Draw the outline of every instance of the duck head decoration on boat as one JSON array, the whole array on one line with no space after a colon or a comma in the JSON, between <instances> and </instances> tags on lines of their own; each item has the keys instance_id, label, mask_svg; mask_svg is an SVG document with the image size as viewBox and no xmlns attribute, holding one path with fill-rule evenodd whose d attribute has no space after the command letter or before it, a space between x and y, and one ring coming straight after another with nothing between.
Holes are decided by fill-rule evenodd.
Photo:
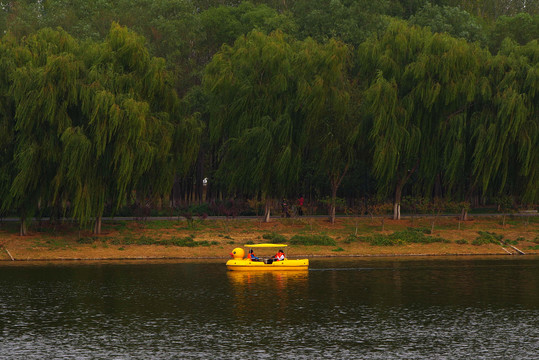
<instances>
[{"instance_id":1,"label":"duck head decoration on boat","mask_svg":"<svg viewBox=\"0 0 539 360\"><path fill-rule=\"evenodd\" d=\"M240 260L244 258L245 252L244 254L244 249L240 248L236 248L229 254L235 259Z\"/></svg>"}]
</instances>

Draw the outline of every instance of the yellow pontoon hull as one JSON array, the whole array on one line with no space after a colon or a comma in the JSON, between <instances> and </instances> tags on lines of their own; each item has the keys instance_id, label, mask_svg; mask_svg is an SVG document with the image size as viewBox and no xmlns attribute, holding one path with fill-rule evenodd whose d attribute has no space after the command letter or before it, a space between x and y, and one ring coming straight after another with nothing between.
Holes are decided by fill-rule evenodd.
<instances>
[{"instance_id":1,"label":"yellow pontoon hull","mask_svg":"<svg viewBox=\"0 0 539 360\"><path fill-rule=\"evenodd\" d=\"M253 261L246 259L232 259L227 261L226 265L228 269L234 271L265 271L270 270L289 271L308 270L309 263L309 259L300 259L296 260L286 259L282 261L276 261L270 264L266 264L262 261Z\"/></svg>"}]
</instances>

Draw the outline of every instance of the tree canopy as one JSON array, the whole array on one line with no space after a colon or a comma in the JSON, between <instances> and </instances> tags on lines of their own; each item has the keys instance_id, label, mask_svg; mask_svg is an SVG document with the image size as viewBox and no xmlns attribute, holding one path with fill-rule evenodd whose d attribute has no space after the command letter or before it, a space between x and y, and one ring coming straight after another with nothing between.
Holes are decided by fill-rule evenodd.
<instances>
[{"instance_id":1,"label":"tree canopy","mask_svg":"<svg viewBox=\"0 0 539 360\"><path fill-rule=\"evenodd\" d=\"M267 220L274 200L304 195L309 202L328 205L333 218L338 197L344 197L348 205L372 203L372 198L394 201L394 216L398 219L404 195L484 202L507 196L524 205L539 202L539 96L539 5L531 1L393 0L374 1L178 0L104 0L97 2L54 0L21 0L0 3L0 213L19 216L22 220L21 233L26 233L25 220L33 216L72 217L83 227L94 220L97 233L101 216L149 204L155 207L183 207L202 202L214 204L231 199L255 199L265 201Z\"/></svg>"}]
</instances>

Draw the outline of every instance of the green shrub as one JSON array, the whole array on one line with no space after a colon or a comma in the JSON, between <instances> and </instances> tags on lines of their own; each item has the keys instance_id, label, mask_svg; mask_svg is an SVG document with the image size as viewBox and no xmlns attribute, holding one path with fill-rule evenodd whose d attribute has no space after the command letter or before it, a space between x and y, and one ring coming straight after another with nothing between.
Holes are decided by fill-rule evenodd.
<instances>
[{"instance_id":1,"label":"green shrub","mask_svg":"<svg viewBox=\"0 0 539 360\"><path fill-rule=\"evenodd\" d=\"M503 236L504 235L483 231L478 231L479 235L477 238L472 241L472 245L476 245L476 246L488 244L492 243L495 244L499 244L501 240L502 242Z\"/></svg>"},{"instance_id":2,"label":"green shrub","mask_svg":"<svg viewBox=\"0 0 539 360\"><path fill-rule=\"evenodd\" d=\"M122 240L118 238L115 238L113 239L109 242L113 245L120 245L122 244Z\"/></svg>"},{"instance_id":3,"label":"green shrub","mask_svg":"<svg viewBox=\"0 0 539 360\"><path fill-rule=\"evenodd\" d=\"M189 236L188 236L181 238L173 237L169 239L162 240L161 243L163 245L169 245L183 247L194 247L198 246L197 242L195 242L193 238Z\"/></svg>"},{"instance_id":4,"label":"green shrub","mask_svg":"<svg viewBox=\"0 0 539 360\"><path fill-rule=\"evenodd\" d=\"M134 242L138 245L153 245L159 242L156 241L156 240L147 236L141 236L141 237L135 240Z\"/></svg>"},{"instance_id":5,"label":"green shrub","mask_svg":"<svg viewBox=\"0 0 539 360\"><path fill-rule=\"evenodd\" d=\"M98 237L94 236L89 236L91 237L81 237L76 240L77 243L82 244L93 244L96 239L97 241Z\"/></svg>"},{"instance_id":6,"label":"green shrub","mask_svg":"<svg viewBox=\"0 0 539 360\"><path fill-rule=\"evenodd\" d=\"M346 244L352 244L350 243L355 242L360 241L360 237L359 237L355 235L351 234L347 236L343 242Z\"/></svg>"},{"instance_id":7,"label":"green shrub","mask_svg":"<svg viewBox=\"0 0 539 360\"><path fill-rule=\"evenodd\" d=\"M464 239L459 239L461 240L456 240L455 243L460 244L468 244L468 241Z\"/></svg>"},{"instance_id":8,"label":"green shrub","mask_svg":"<svg viewBox=\"0 0 539 360\"><path fill-rule=\"evenodd\" d=\"M205 203L204 204L200 204L190 205L187 212L192 214L195 215L210 214L211 212L211 210L209 204Z\"/></svg>"},{"instance_id":9,"label":"green shrub","mask_svg":"<svg viewBox=\"0 0 539 360\"><path fill-rule=\"evenodd\" d=\"M404 243L400 243L390 238L389 236L385 235L377 234L373 234L373 235L362 237L359 238L360 241L368 243L373 246L386 246L401 245Z\"/></svg>"},{"instance_id":10,"label":"green shrub","mask_svg":"<svg viewBox=\"0 0 539 360\"><path fill-rule=\"evenodd\" d=\"M331 246L335 246L336 244L335 240L330 237L326 235L294 235L290 240L290 244L295 245L314 245Z\"/></svg>"},{"instance_id":11,"label":"green shrub","mask_svg":"<svg viewBox=\"0 0 539 360\"><path fill-rule=\"evenodd\" d=\"M395 232L389 235L375 234L368 236L362 237L358 237L359 241L365 242L375 246L385 246L404 245L412 243L421 243L425 244L442 242L443 243L449 243L450 241L446 239L438 237L428 236L425 235L422 229L417 229L409 228L409 229L402 231Z\"/></svg>"},{"instance_id":12,"label":"green shrub","mask_svg":"<svg viewBox=\"0 0 539 360\"><path fill-rule=\"evenodd\" d=\"M158 244L171 246L186 247L211 246L220 244L216 241L212 241L210 242L205 240L203 241L195 241L192 236L185 236L187 237L180 238L174 237L169 239L165 239L155 243Z\"/></svg>"},{"instance_id":13,"label":"green shrub","mask_svg":"<svg viewBox=\"0 0 539 360\"><path fill-rule=\"evenodd\" d=\"M419 232L425 234L430 234L431 231L430 228L423 227L419 228L415 228L409 227L406 229L409 231Z\"/></svg>"},{"instance_id":14,"label":"green shrub","mask_svg":"<svg viewBox=\"0 0 539 360\"><path fill-rule=\"evenodd\" d=\"M342 247L338 247L338 248L331 250L335 252L340 252L345 251Z\"/></svg>"},{"instance_id":15,"label":"green shrub","mask_svg":"<svg viewBox=\"0 0 539 360\"><path fill-rule=\"evenodd\" d=\"M278 234L274 232L270 233L266 233L262 235L262 238L269 241L269 243L278 244L282 243L286 243L288 241L286 237L280 234Z\"/></svg>"}]
</instances>

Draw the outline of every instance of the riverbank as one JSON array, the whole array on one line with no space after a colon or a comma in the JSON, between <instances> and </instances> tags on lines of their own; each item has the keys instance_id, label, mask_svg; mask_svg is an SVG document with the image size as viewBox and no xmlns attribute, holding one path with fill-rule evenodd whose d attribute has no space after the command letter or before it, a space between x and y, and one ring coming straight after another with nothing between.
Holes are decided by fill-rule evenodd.
<instances>
[{"instance_id":1,"label":"riverbank","mask_svg":"<svg viewBox=\"0 0 539 360\"><path fill-rule=\"evenodd\" d=\"M112 221L103 223L103 234L93 235L90 230L81 230L69 223L57 224L37 223L32 226L29 236L19 237L17 223L0 223L0 260L69 260L166 259L227 258L232 249L249 243L282 242L290 244L288 257L374 256L497 255L517 254L519 250L527 254L539 254L539 217L509 218L503 223L502 217L478 217L462 223L455 217L434 218L425 217L395 221L385 218L338 218L334 225L323 218L272 219L268 224L256 219L214 219L139 221Z\"/></svg>"}]
</instances>

